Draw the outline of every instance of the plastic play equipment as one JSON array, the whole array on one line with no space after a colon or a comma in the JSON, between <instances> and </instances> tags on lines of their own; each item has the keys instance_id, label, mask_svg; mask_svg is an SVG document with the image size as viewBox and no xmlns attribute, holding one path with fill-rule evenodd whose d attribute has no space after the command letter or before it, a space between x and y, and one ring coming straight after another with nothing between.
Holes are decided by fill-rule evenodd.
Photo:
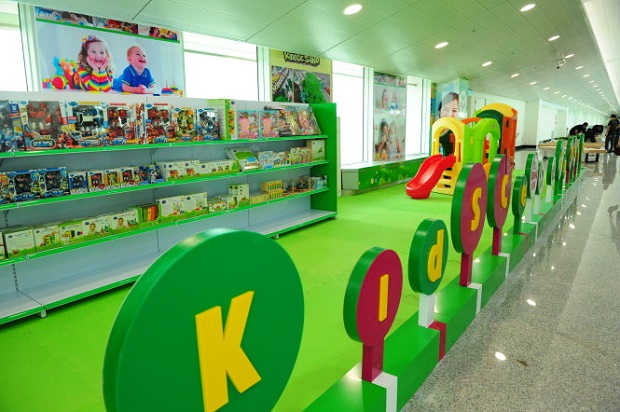
<instances>
[{"instance_id":1,"label":"plastic play equipment","mask_svg":"<svg viewBox=\"0 0 620 412\"><path fill-rule=\"evenodd\" d=\"M406 193L414 199L423 199L429 196L428 190L438 193L453 195L457 179L464 165L470 163L481 163L488 174L488 166L493 160L497 154L500 141L500 128L498 122L492 118L470 118L463 121L450 117L437 119L432 126L432 135L431 156L423 163L415 177L407 184ZM451 146L452 153L445 152Z\"/></svg>"},{"instance_id":2,"label":"plastic play equipment","mask_svg":"<svg viewBox=\"0 0 620 412\"><path fill-rule=\"evenodd\" d=\"M415 199L425 199L429 197L432 190L438 182L446 169L453 167L457 158L453 155L444 156L440 154L436 154L426 159L422 164L417 174L406 186L406 194Z\"/></svg>"},{"instance_id":3,"label":"plastic play equipment","mask_svg":"<svg viewBox=\"0 0 620 412\"><path fill-rule=\"evenodd\" d=\"M500 126L501 135L499 149L499 153L507 155L512 165L514 166L514 159L516 140L517 118L517 111L510 106L502 103L492 103L481 108L475 113L475 117L482 118L491 118L496 120Z\"/></svg>"}]
</instances>

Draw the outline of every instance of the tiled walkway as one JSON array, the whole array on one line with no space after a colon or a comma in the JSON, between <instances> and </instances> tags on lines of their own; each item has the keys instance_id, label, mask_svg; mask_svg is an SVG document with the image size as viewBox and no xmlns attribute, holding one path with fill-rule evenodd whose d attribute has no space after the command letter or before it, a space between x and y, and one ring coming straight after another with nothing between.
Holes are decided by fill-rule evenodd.
<instances>
[{"instance_id":1,"label":"tiled walkway","mask_svg":"<svg viewBox=\"0 0 620 412\"><path fill-rule=\"evenodd\" d=\"M620 179L617 172L620 158L612 154L601 155L599 163L587 164L577 197L558 224L540 238L536 247L524 258L402 411L620 411Z\"/></svg>"}]
</instances>

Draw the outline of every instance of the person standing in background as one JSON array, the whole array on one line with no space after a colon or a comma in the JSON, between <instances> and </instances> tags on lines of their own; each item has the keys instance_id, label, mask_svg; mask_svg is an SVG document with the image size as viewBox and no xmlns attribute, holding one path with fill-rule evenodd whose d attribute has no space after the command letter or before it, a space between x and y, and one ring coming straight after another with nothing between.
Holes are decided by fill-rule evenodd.
<instances>
[{"instance_id":1,"label":"person standing in background","mask_svg":"<svg viewBox=\"0 0 620 412\"><path fill-rule=\"evenodd\" d=\"M618 142L618 134L620 131L620 122L615 114L611 114L609 123L608 122L605 134L606 138L605 139L605 148L608 154L609 153L613 152Z\"/></svg>"}]
</instances>

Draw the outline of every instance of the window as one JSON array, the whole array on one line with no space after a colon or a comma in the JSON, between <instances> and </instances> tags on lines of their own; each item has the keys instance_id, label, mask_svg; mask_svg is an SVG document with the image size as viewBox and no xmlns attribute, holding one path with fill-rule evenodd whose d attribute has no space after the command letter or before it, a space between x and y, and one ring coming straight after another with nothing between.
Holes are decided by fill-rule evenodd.
<instances>
[{"instance_id":1,"label":"window","mask_svg":"<svg viewBox=\"0 0 620 412\"><path fill-rule=\"evenodd\" d=\"M407 106L406 141L405 147L408 155L423 154L427 154L429 149L428 146L429 135L423 131L428 130L428 125L424 125L422 121L424 117L423 108L422 104L425 100L423 90L423 79L411 76L407 76Z\"/></svg>"},{"instance_id":2,"label":"window","mask_svg":"<svg viewBox=\"0 0 620 412\"><path fill-rule=\"evenodd\" d=\"M352 64L332 61L333 79L333 86L332 95L333 101L337 106L337 115L340 120L340 164L344 165L362 162L364 153L363 122L363 66Z\"/></svg>"},{"instance_id":3,"label":"window","mask_svg":"<svg viewBox=\"0 0 620 412\"><path fill-rule=\"evenodd\" d=\"M24 60L22 49L21 35L19 30L18 7L18 3L10 2L0 1L0 53L3 57L3 61L2 76L0 76L0 90L11 91L26 91L27 87Z\"/></svg>"},{"instance_id":4,"label":"window","mask_svg":"<svg viewBox=\"0 0 620 412\"><path fill-rule=\"evenodd\" d=\"M242 100L258 100L258 90L256 46L250 44L207 36L184 32L183 37L185 51L184 55L185 75L185 87L187 91L187 97L206 98L226 98Z\"/></svg>"}]
</instances>

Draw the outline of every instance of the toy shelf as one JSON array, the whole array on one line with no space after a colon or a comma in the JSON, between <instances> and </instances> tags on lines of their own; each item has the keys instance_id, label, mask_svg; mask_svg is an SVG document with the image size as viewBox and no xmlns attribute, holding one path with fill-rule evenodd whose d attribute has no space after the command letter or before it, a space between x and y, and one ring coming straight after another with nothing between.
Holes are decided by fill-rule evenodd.
<instances>
[{"instance_id":1,"label":"toy shelf","mask_svg":"<svg viewBox=\"0 0 620 412\"><path fill-rule=\"evenodd\" d=\"M328 187L315 190L307 191L292 195L255 204L192 217L154 225L124 232L105 236L61 247L50 249L0 261L0 266L6 266L58 254L69 251L82 248L96 245L161 229L217 217L223 215L236 213L255 208L262 207L298 198L310 196L323 192L329 191ZM273 231L261 229L261 230L250 229L268 235L283 233L282 223L278 221L278 229ZM296 227L292 227L287 230L292 230L298 227L298 216L290 222L294 222ZM309 218L314 221L316 217L314 212ZM308 216L305 219L301 213L302 220L307 220ZM264 227L269 227L269 224L265 224Z\"/></svg>"},{"instance_id":2,"label":"toy shelf","mask_svg":"<svg viewBox=\"0 0 620 412\"><path fill-rule=\"evenodd\" d=\"M0 205L0 211L12 209L45 205L52 203L71 201L77 201L85 199L114 195L130 192L146 190L150 190L158 188L196 183L242 176L266 173L270 173L287 170L291 170L310 167L328 163L327 161L317 161L266 169L260 169L241 172L218 174L186 179L173 180L165 182L126 187L122 188L77 194L13 203L4 204Z\"/></svg>"},{"instance_id":3,"label":"toy shelf","mask_svg":"<svg viewBox=\"0 0 620 412\"><path fill-rule=\"evenodd\" d=\"M178 142L147 144L133 144L113 146L74 148L47 150L34 150L28 151L6 152L0 153L0 159L5 158L65 155L116 151L139 150L148 150L172 148L187 147L204 147L224 145L238 145L258 143L269 143L285 141L297 141L302 140L325 139L329 136L321 134L322 135L300 135L284 137L272 138L242 139L228 140L217 140L197 142Z\"/></svg>"},{"instance_id":4,"label":"toy shelf","mask_svg":"<svg viewBox=\"0 0 620 412\"><path fill-rule=\"evenodd\" d=\"M0 261L0 324L36 314L45 316L47 310L135 281L154 261L171 247L190 236L208 229L223 227L256 232L272 236L335 217L337 213L337 149L336 106L330 103L312 105L318 123L323 134L260 139L170 143L6 153L0 153L0 165L3 171L64 166L69 170L96 170L133 164L144 164L191 159L210 161L227 157L227 149L242 145L251 150L284 151L299 145L294 142L325 139L325 160L297 164L275 168L208 175L186 179L0 205L4 220L0 222L0 232L20 227L32 227L51 222L66 221L107 214L146 204L154 204L158 198L187 194L191 191L208 193L209 197L227 192L230 184L248 184L251 193L256 193L264 180L294 181L305 175L327 177L328 187L298 193L256 204L146 226L133 230Z\"/></svg>"}]
</instances>

